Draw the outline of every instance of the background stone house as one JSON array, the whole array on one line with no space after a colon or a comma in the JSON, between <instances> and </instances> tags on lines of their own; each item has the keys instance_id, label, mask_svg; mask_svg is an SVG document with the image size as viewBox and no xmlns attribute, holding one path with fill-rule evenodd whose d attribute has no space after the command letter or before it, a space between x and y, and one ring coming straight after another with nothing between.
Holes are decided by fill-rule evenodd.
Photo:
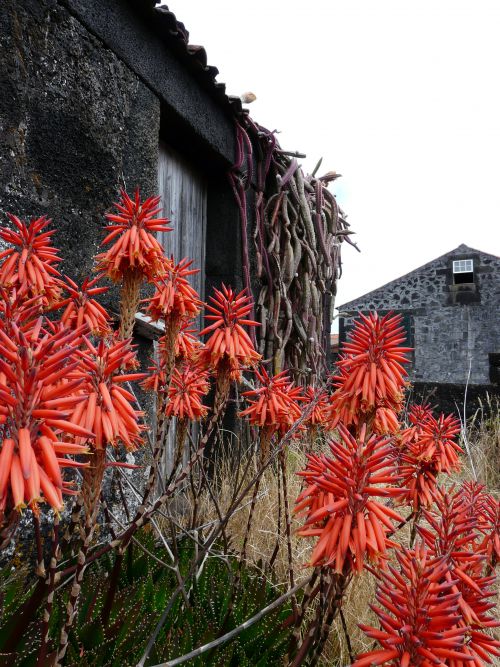
<instances>
[{"instance_id":1,"label":"background stone house","mask_svg":"<svg viewBox=\"0 0 500 667\"><path fill-rule=\"evenodd\" d=\"M451 399L463 401L463 387L469 381L471 395L475 396L484 391L497 392L499 383L500 333L500 258L463 245L406 274L356 299L338 306L340 313L339 333L341 341L345 340L357 312L377 311L382 313L393 311L402 315L409 345L413 347L409 376L417 391L427 391L434 386L434 391Z\"/></svg>"}]
</instances>

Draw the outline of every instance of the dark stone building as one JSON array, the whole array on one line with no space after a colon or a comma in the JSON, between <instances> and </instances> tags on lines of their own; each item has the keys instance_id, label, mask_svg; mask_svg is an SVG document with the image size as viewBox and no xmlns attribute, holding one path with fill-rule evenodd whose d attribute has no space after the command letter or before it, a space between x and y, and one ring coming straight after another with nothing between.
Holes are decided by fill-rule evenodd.
<instances>
[{"instance_id":1,"label":"dark stone building","mask_svg":"<svg viewBox=\"0 0 500 667\"><path fill-rule=\"evenodd\" d=\"M376 310L381 313L392 311L402 314L409 345L415 348L411 356L410 378L418 391L446 384L448 395L454 386L453 394L463 402L463 386L469 381L472 393L477 394L479 388L498 391L500 346L500 258L464 245L459 247L389 283L339 307L340 316L340 339L345 339L356 313ZM437 388L442 393L447 391Z\"/></svg>"},{"instance_id":2,"label":"dark stone building","mask_svg":"<svg viewBox=\"0 0 500 667\"><path fill-rule=\"evenodd\" d=\"M240 99L227 97L224 85L216 82L217 68L207 67L205 50L189 44L187 31L166 8L154 7L152 0L44 0L4 0L0 6L0 217L5 225L5 212L14 212L22 218L48 214L58 231L54 241L64 255L62 270L78 280L92 271L92 256L102 238L103 214L116 199L119 185L131 190L139 185L145 197L162 190L173 176L177 185L172 197L166 203L166 212L175 222L187 217L186 212L194 188L197 202L195 234L186 235L178 225L166 247L205 263L208 282L228 281L241 286L239 240L238 210L226 175L235 158L235 117L241 110ZM164 155L172 156L170 172L161 166Z\"/></svg>"},{"instance_id":3,"label":"dark stone building","mask_svg":"<svg viewBox=\"0 0 500 667\"><path fill-rule=\"evenodd\" d=\"M327 186L336 176L335 171L316 178L304 174L294 156L279 148L275 135L253 121L242 106L240 98L226 95L225 85L216 81L218 70L207 64L206 50L189 42L189 32L170 10L154 0L5 0L0 3L0 225L5 225L7 211L26 219L46 215L54 220L54 241L64 259L59 269L78 282L92 272L93 257L103 236L104 216L118 196L119 187L140 188L144 197L160 192L165 214L172 220L174 231L163 235L162 244L177 261L189 257L201 271L194 280L202 298L223 281L238 290L245 286L254 293L257 319L262 323L256 339L263 356L296 371L325 369L329 349L328 340L342 240L350 241L345 220ZM106 305L116 312L116 290L105 295ZM267 206L273 198L283 208Z\"/></svg>"}]
</instances>

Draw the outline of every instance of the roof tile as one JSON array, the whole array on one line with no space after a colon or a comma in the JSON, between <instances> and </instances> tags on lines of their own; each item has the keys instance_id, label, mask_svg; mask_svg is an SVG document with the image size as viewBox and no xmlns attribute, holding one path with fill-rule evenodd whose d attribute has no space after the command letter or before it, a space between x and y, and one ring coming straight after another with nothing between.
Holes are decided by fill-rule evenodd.
<instances>
[{"instance_id":1,"label":"roof tile","mask_svg":"<svg viewBox=\"0 0 500 667\"><path fill-rule=\"evenodd\" d=\"M229 96L226 92L226 84L216 81L219 71L217 67L208 65L206 49L202 46L189 43L189 33L182 22L178 21L174 13L170 11L167 5L160 5L158 0L144 0L145 4L149 5L155 17L154 25L167 44L175 48L178 54L189 66L193 74L204 88L210 91L214 97L236 115L244 113L240 98L236 96Z\"/></svg>"}]
</instances>

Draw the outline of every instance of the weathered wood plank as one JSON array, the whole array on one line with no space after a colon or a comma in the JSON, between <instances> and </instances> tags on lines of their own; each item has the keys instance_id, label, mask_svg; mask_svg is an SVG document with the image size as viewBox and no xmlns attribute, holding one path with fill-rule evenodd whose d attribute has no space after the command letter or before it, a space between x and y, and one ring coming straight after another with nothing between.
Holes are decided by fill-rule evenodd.
<instances>
[{"instance_id":1,"label":"weathered wood plank","mask_svg":"<svg viewBox=\"0 0 500 667\"><path fill-rule=\"evenodd\" d=\"M162 142L160 143L158 176L159 180L159 192L161 196L165 215L170 218L173 231L161 234L161 241L168 255L173 255L176 263L185 257L193 259L193 267L200 269L199 273L192 276L190 281L203 299L204 291L206 222L207 214L207 192L206 179L175 151Z\"/></svg>"},{"instance_id":2,"label":"weathered wood plank","mask_svg":"<svg viewBox=\"0 0 500 667\"><path fill-rule=\"evenodd\" d=\"M190 282L197 291L201 299L204 299L205 277L205 255L207 212L207 190L206 179L173 149L161 141L159 152L158 177L159 194L162 198L163 214L171 220L172 232L160 233L159 239L165 249L167 255L172 255L176 264L185 257L193 260L193 268L200 269L199 273L189 276ZM170 428L162 463L163 475L168 476L172 470L175 446L175 419ZM196 324L200 327L201 317Z\"/></svg>"}]
</instances>

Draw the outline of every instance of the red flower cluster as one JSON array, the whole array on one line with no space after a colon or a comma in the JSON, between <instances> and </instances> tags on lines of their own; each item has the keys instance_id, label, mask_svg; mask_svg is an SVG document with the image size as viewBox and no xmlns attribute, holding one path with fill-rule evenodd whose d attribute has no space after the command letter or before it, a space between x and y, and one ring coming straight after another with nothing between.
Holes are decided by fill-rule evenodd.
<instances>
[{"instance_id":1,"label":"red flower cluster","mask_svg":"<svg viewBox=\"0 0 500 667\"><path fill-rule=\"evenodd\" d=\"M206 310L212 313L204 318L214 322L201 331L199 335L211 334L206 342L203 354L208 365L217 373L223 368L229 371L232 379L240 379L242 369L255 366L260 357L243 326L258 326L259 323L244 318L252 311L252 299L244 290L237 294L231 289L223 285L221 290L214 289L215 296L210 298L211 305L206 305Z\"/></svg>"},{"instance_id":2,"label":"red flower cluster","mask_svg":"<svg viewBox=\"0 0 500 667\"><path fill-rule=\"evenodd\" d=\"M76 407L71 417L71 421L95 432L95 447L102 450L109 444L116 445L121 442L127 450L134 450L144 442L141 433L144 429L140 422L143 413L132 408L136 398L121 385L126 382L140 380L145 377L146 373L123 373L121 369L135 366L135 354L130 341L114 341L108 344L102 339L96 348L89 340L85 338L86 348L79 352L80 362L78 370L73 374L82 380L86 400Z\"/></svg>"},{"instance_id":3,"label":"red flower cluster","mask_svg":"<svg viewBox=\"0 0 500 667\"><path fill-rule=\"evenodd\" d=\"M451 665L450 660L465 661L457 664L467 664L468 656L463 649L467 628L457 626L459 594L453 591L453 583L445 580L448 568L445 557L433 557L423 545L418 545L414 551L405 550L396 554L399 564L399 573L391 564L386 571L373 572L379 581L376 598L380 606L369 605L380 620L381 629L360 625L361 629L372 639L376 640L383 648L359 655L351 667L369 667L377 665L389 665L395 667L429 667Z\"/></svg>"},{"instance_id":4,"label":"red flower cluster","mask_svg":"<svg viewBox=\"0 0 500 667\"><path fill-rule=\"evenodd\" d=\"M203 347L203 343L198 339L196 329L190 328L191 325L189 321L182 322L180 330L177 335L174 346L175 356L178 361L193 361L198 358ZM164 357L165 350L163 349L166 344L165 336L159 339L159 347Z\"/></svg>"},{"instance_id":5,"label":"red flower cluster","mask_svg":"<svg viewBox=\"0 0 500 667\"><path fill-rule=\"evenodd\" d=\"M167 225L168 219L154 217L162 210L158 207L160 196L151 197L141 202L138 189L133 199L122 189L120 202L114 204L119 213L111 213L106 215L107 220L111 223L107 228L108 234L100 245L105 245L114 240L113 244L107 251L96 256L98 270L104 272L108 277L117 282L121 280L127 271L132 270L139 272L149 281L165 272L167 261L164 256L164 250L151 232L172 231Z\"/></svg>"},{"instance_id":6,"label":"red flower cluster","mask_svg":"<svg viewBox=\"0 0 500 667\"><path fill-rule=\"evenodd\" d=\"M388 314L380 318L375 312L367 316L360 313L348 343L343 346L343 356L337 364L340 373L334 379L337 388L331 399L330 418L330 428L334 428L341 421L346 427L352 424L357 425L370 418L374 420L373 429L378 433L394 433L399 427L397 416L402 406L406 372L402 364L407 363L405 353L412 349L400 346L405 340L401 323L401 316Z\"/></svg>"},{"instance_id":7,"label":"red flower cluster","mask_svg":"<svg viewBox=\"0 0 500 667\"><path fill-rule=\"evenodd\" d=\"M95 437L92 430L74 422L70 416L76 405L82 404L86 397L82 390L83 378L69 379L79 366L78 347L81 342L82 328L70 331L59 328L52 332L43 328L44 318L23 321L19 314L11 319L0 320L0 435L1 439L0 462L0 508L2 512L12 506L19 510L28 504L36 512L38 501L45 500L56 510L62 509L62 493L72 493L71 485L63 483L61 471L62 467L79 465L71 459L64 458L66 454L86 453L87 447L67 442L68 437L80 436L86 441Z\"/></svg>"},{"instance_id":8,"label":"red flower cluster","mask_svg":"<svg viewBox=\"0 0 500 667\"><path fill-rule=\"evenodd\" d=\"M0 253L1 266L0 271L0 286L14 292L17 298L25 300L35 297L41 297L42 306L52 305L58 299L61 292L58 279L59 273L53 266L61 261L57 254L57 250L51 245L51 237L55 231L42 231L52 222L44 216L32 221L28 226L14 215L8 214L10 220L16 229L0 228L0 237L12 246Z\"/></svg>"},{"instance_id":9,"label":"red flower cluster","mask_svg":"<svg viewBox=\"0 0 500 667\"><path fill-rule=\"evenodd\" d=\"M186 363L193 364L197 363L200 370L204 372L207 370L200 359L201 353L204 347L202 342L196 337L197 331L192 329L189 321L185 320L181 324L180 330L177 334L174 345L175 364L179 368ZM168 356L168 348L169 342L165 335L158 339L159 349L159 360L147 368L150 372L141 384L145 390L157 392L165 387L166 382L165 361Z\"/></svg>"},{"instance_id":10,"label":"red flower cluster","mask_svg":"<svg viewBox=\"0 0 500 667\"><path fill-rule=\"evenodd\" d=\"M490 494L484 494L479 511L480 522L478 528L483 535L481 548L485 553L492 568L500 561L500 500L494 497Z\"/></svg>"},{"instance_id":11,"label":"red flower cluster","mask_svg":"<svg viewBox=\"0 0 500 667\"><path fill-rule=\"evenodd\" d=\"M394 486L398 479L393 449L390 438L373 435L365 441L365 427L357 440L341 423L338 427L340 438L329 443L332 456L310 454L308 466L300 475L305 479L308 485L296 500L295 513L306 513L305 527L297 532L304 537L320 537L309 560L312 566L332 566L337 573L342 573L346 562L356 571L360 572L368 559L383 566L387 556L387 548L395 545L387 536L395 530L392 521L403 521L402 517L387 505L374 499L378 497L398 497L402 490Z\"/></svg>"},{"instance_id":12,"label":"red flower cluster","mask_svg":"<svg viewBox=\"0 0 500 667\"><path fill-rule=\"evenodd\" d=\"M419 447L422 452L421 457L433 461L437 471L449 473L460 468L458 454L463 451L455 441L456 436L460 431L460 425L457 419L452 415L444 416L442 413L437 420L431 414L421 425L419 440Z\"/></svg>"},{"instance_id":13,"label":"red flower cluster","mask_svg":"<svg viewBox=\"0 0 500 667\"><path fill-rule=\"evenodd\" d=\"M306 409L314 400L315 404L306 421L306 424L313 426L325 426L328 421L328 414L330 407L329 397L326 391L321 392L319 396L316 396L316 392L314 387L308 386L305 390L303 398L303 408Z\"/></svg>"},{"instance_id":14,"label":"red flower cluster","mask_svg":"<svg viewBox=\"0 0 500 667\"><path fill-rule=\"evenodd\" d=\"M207 407L202 404L203 397L207 394L210 388L208 371L201 368L196 364L185 363L180 369L174 368L168 392L168 402L166 406L166 415L169 417L175 416L181 419L190 419L197 422L207 414Z\"/></svg>"},{"instance_id":15,"label":"red flower cluster","mask_svg":"<svg viewBox=\"0 0 500 667\"><path fill-rule=\"evenodd\" d=\"M245 398L248 405L246 409L239 413L240 417L248 416L251 424L261 428L260 441L260 451L262 460L266 459L269 453L270 444L273 437L277 432L283 435L301 417L301 409L298 402L302 400L302 389L294 386L285 370L271 377L263 367L259 370L254 370L260 384L257 389L247 391L242 394Z\"/></svg>"},{"instance_id":16,"label":"red flower cluster","mask_svg":"<svg viewBox=\"0 0 500 667\"><path fill-rule=\"evenodd\" d=\"M108 287L96 287L97 282L101 279L101 275L91 280L85 279L80 288L73 280L66 276L65 278L66 282L62 283L69 294L69 297L55 304L52 310L63 308L65 309L60 319L61 323L69 328L79 328L85 323L87 324L90 332L96 335L105 336L111 333L111 328L109 322L109 316L107 312L93 297L108 291Z\"/></svg>"},{"instance_id":17,"label":"red flower cluster","mask_svg":"<svg viewBox=\"0 0 500 667\"><path fill-rule=\"evenodd\" d=\"M248 416L250 423L267 430L271 435L279 431L286 431L301 415L301 410L297 400L295 388L286 371L285 371L271 377L263 367L259 370L255 370L255 374L260 384L259 388L247 391L242 394L246 399L248 407L239 413L239 417Z\"/></svg>"},{"instance_id":18,"label":"red flower cluster","mask_svg":"<svg viewBox=\"0 0 500 667\"><path fill-rule=\"evenodd\" d=\"M402 485L408 489L405 500L413 505L413 510L417 511L421 506L431 506L433 502L433 495L437 482L437 475L441 472L449 473L459 468L458 452L462 451L455 439L460 430L459 422L451 415L447 416L442 415L436 420L428 406L413 406L410 411L409 420L412 425L401 433L401 441L400 472Z\"/></svg>"},{"instance_id":19,"label":"red flower cluster","mask_svg":"<svg viewBox=\"0 0 500 667\"><path fill-rule=\"evenodd\" d=\"M458 596L456 627L464 629L466 636L462 651L479 665L483 665L483 660L490 661L487 654L500 656L500 643L486 633L485 629L500 626L500 622L493 619L489 613L496 605L488 599L495 594L491 587L495 580L495 576L483 575L483 565L488 549L488 541L481 538L481 506L483 501L477 493L466 487L451 494L443 491L435 492L435 506L430 510L424 510L423 515L429 527L419 526L418 530L432 556L445 558L448 569L441 579L441 583L451 583L450 591ZM459 667L460 662L448 662L452 667Z\"/></svg>"},{"instance_id":20,"label":"red flower cluster","mask_svg":"<svg viewBox=\"0 0 500 667\"><path fill-rule=\"evenodd\" d=\"M475 547L476 552L485 554L490 570L500 561L500 500L485 491L485 486L476 482L464 482L458 493L462 503L464 513L475 521L475 528L478 533L479 544Z\"/></svg>"},{"instance_id":21,"label":"red flower cluster","mask_svg":"<svg viewBox=\"0 0 500 667\"><path fill-rule=\"evenodd\" d=\"M193 318L198 315L201 303L198 293L188 282L187 277L198 272L198 269L189 269L192 263L185 258L175 266L172 260L166 270L166 274L155 279L156 290L152 298L147 300L148 304L147 311L153 321L170 318L178 319L183 318Z\"/></svg>"}]
</instances>

